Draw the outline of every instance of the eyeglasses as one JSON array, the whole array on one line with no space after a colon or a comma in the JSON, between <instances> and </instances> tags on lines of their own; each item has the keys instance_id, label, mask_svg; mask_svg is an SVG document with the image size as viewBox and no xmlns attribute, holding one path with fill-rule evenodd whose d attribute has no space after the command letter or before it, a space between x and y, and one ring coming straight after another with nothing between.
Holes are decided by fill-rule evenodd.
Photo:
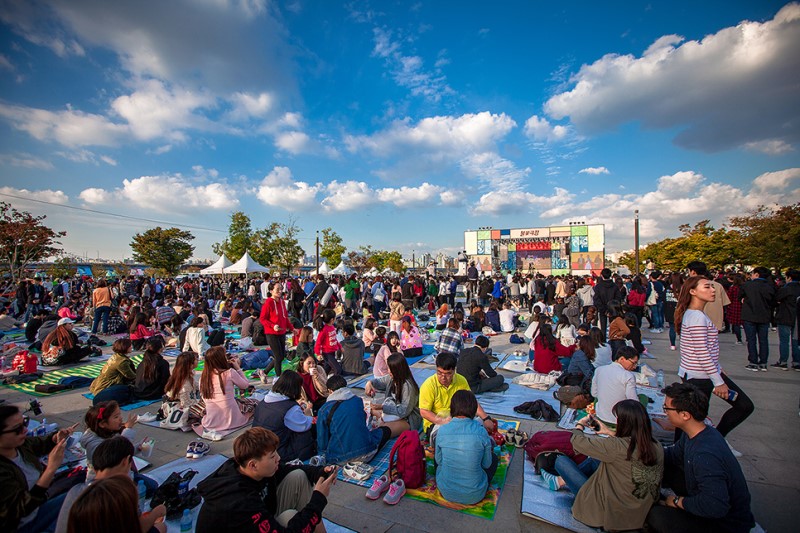
<instances>
[{"instance_id":1,"label":"eyeglasses","mask_svg":"<svg viewBox=\"0 0 800 533\"><path fill-rule=\"evenodd\" d=\"M29 417L25 416L24 415L22 424L21 424L10 429L1 431L0 434L15 433L19 434L27 431L27 427L29 423Z\"/></svg>"},{"instance_id":2,"label":"eyeglasses","mask_svg":"<svg viewBox=\"0 0 800 533\"><path fill-rule=\"evenodd\" d=\"M664 411L670 411L681 412L682 410L676 408L668 407L663 407Z\"/></svg>"}]
</instances>

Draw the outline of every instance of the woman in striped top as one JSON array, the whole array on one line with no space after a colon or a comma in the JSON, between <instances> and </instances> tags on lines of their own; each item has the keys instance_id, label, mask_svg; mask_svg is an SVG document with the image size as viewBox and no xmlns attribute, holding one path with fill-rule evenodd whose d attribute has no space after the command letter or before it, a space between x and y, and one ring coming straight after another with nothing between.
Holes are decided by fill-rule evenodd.
<instances>
[{"instance_id":1,"label":"woman in striped top","mask_svg":"<svg viewBox=\"0 0 800 533\"><path fill-rule=\"evenodd\" d=\"M749 416L755 410L752 401L722 370L719 361L719 352L718 331L713 323L703 311L705 304L715 300L715 290L711 281L698 275L686 280L682 287L675 312L675 327L680 337L680 364L678 373L682 380L696 385L710 399L712 393L729 403L731 407L722 417L716 427L724 437ZM732 400L730 394L735 391L738 396Z\"/></svg>"}]
</instances>

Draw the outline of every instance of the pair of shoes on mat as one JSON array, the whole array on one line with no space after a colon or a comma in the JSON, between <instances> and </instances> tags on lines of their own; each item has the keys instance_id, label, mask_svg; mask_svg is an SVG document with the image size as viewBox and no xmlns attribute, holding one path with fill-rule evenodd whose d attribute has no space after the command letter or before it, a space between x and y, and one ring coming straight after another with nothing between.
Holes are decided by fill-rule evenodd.
<instances>
[{"instance_id":1,"label":"pair of shoes on mat","mask_svg":"<svg viewBox=\"0 0 800 533\"><path fill-rule=\"evenodd\" d=\"M200 458L209 452L210 448L208 444L200 441L193 441L188 444L187 448L186 457L189 459L198 459Z\"/></svg>"},{"instance_id":2,"label":"pair of shoes on mat","mask_svg":"<svg viewBox=\"0 0 800 533\"><path fill-rule=\"evenodd\" d=\"M343 471L346 476L359 481L365 481L371 476L375 468L363 462L349 462L344 465Z\"/></svg>"},{"instance_id":3,"label":"pair of shoes on mat","mask_svg":"<svg viewBox=\"0 0 800 533\"><path fill-rule=\"evenodd\" d=\"M204 430L202 434L202 438L213 441L219 441L223 439L223 435L222 435L216 431L212 430Z\"/></svg>"},{"instance_id":4,"label":"pair of shoes on mat","mask_svg":"<svg viewBox=\"0 0 800 533\"><path fill-rule=\"evenodd\" d=\"M152 422L156 420L157 420L157 414L147 412L138 416L138 422L145 423Z\"/></svg>"},{"instance_id":5,"label":"pair of shoes on mat","mask_svg":"<svg viewBox=\"0 0 800 533\"><path fill-rule=\"evenodd\" d=\"M366 497L372 500L377 500L383 492L387 492L383 499L385 503L392 505L396 505L405 494L406 490L403 480L399 478L392 483L386 475L382 475L373 482L373 484L367 492Z\"/></svg>"},{"instance_id":6,"label":"pair of shoes on mat","mask_svg":"<svg viewBox=\"0 0 800 533\"><path fill-rule=\"evenodd\" d=\"M513 428L506 432L505 437L506 443L509 445L513 445L517 448L522 448L528 440L528 434L523 431L519 431Z\"/></svg>"}]
</instances>

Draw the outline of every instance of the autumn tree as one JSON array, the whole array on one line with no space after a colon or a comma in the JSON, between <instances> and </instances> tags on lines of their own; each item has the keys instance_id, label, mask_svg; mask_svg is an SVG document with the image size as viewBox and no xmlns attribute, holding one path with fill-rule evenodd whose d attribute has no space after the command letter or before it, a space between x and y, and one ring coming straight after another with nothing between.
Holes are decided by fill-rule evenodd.
<instances>
[{"instance_id":1,"label":"autumn tree","mask_svg":"<svg viewBox=\"0 0 800 533\"><path fill-rule=\"evenodd\" d=\"M224 241L212 244L212 250L216 255L220 256L224 254L233 262L237 261L243 256L245 252L251 249L254 231L253 232L251 221L248 215L241 211L236 211L231 214L231 220L228 231L228 235Z\"/></svg>"},{"instance_id":2,"label":"autumn tree","mask_svg":"<svg viewBox=\"0 0 800 533\"><path fill-rule=\"evenodd\" d=\"M175 275L183 263L190 258L194 250L194 246L189 243L195 238L190 232L181 230L175 227L166 229L157 227L148 230L143 233L134 235L133 239L130 245L133 252L133 259L146 264L167 275Z\"/></svg>"},{"instance_id":3,"label":"autumn tree","mask_svg":"<svg viewBox=\"0 0 800 533\"><path fill-rule=\"evenodd\" d=\"M305 252L299 243L297 236L301 230L293 219L286 223L273 222L268 227L255 231L253 238L253 250L250 255L262 265L276 266L288 273L301 262Z\"/></svg>"},{"instance_id":4,"label":"autumn tree","mask_svg":"<svg viewBox=\"0 0 800 533\"><path fill-rule=\"evenodd\" d=\"M59 238L66 236L66 231L56 232L49 227L43 224L44 215L36 217L28 212L17 210L5 202L0 202L0 263L11 272L12 281L16 284L23 275L25 268L32 263L61 253Z\"/></svg>"},{"instance_id":5,"label":"autumn tree","mask_svg":"<svg viewBox=\"0 0 800 533\"><path fill-rule=\"evenodd\" d=\"M322 230L322 241L320 247L320 254L331 268L335 268L342 260L343 255L346 251L346 247L342 244L343 240L332 228L329 227Z\"/></svg>"},{"instance_id":6,"label":"autumn tree","mask_svg":"<svg viewBox=\"0 0 800 533\"><path fill-rule=\"evenodd\" d=\"M741 258L745 264L773 267L779 271L785 267L800 267L800 203L774 208L767 207L763 205L743 216L730 218L730 225L737 230L741 236Z\"/></svg>"},{"instance_id":7,"label":"autumn tree","mask_svg":"<svg viewBox=\"0 0 800 533\"><path fill-rule=\"evenodd\" d=\"M356 273L360 275L367 270L374 266L370 261L375 252L370 245L365 246L360 246L358 250L353 250L348 253L348 264Z\"/></svg>"}]
</instances>

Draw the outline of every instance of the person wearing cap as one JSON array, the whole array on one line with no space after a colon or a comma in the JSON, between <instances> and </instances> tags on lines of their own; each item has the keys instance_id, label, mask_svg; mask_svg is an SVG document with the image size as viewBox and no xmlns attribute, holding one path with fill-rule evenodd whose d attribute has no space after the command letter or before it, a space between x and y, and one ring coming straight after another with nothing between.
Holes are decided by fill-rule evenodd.
<instances>
[{"instance_id":1,"label":"person wearing cap","mask_svg":"<svg viewBox=\"0 0 800 533\"><path fill-rule=\"evenodd\" d=\"M77 334L73 331L74 325L74 321L69 318L61 318L58 322L56 328L46 336L42 344L42 361L44 365L52 366L73 364L78 362L82 359L99 350L90 346L81 346Z\"/></svg>"}]
</instances>

